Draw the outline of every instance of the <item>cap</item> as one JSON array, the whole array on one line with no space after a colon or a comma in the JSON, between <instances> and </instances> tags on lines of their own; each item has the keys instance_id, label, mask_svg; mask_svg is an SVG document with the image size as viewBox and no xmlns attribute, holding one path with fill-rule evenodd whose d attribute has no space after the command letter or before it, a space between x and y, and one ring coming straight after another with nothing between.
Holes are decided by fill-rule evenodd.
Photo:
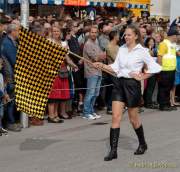
<instances>
[{"instance_id":1,"label":"cap","mask_svg":"<svg viewBox=\"0 0 180 172\"><path fill-rule=\"evenodd\" d=\"M176 28L177 27L174 27L170 28L167 34L168 36L179 35L179 33Z\"/></svg>"},{"instance_id":2,"label":"cap","mask_svg":"<svg viewBox=\"0 0 180 172\"><path fill-rule=\"evenodd\" d=\"M180 16L176 18L175 24L178 26L180 26Z\"/></svg>"}]
</instances>

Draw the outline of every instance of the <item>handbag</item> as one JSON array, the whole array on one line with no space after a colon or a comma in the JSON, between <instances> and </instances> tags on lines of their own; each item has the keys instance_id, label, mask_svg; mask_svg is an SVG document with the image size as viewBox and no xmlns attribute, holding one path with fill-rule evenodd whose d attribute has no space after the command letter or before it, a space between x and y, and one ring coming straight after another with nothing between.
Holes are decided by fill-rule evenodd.
<instances>
[{"instance_id":1,"label":"handbag","mask_svg":"<svg viewBox=\"0 0 180 172\"><path fill-rule=\"evenodd\" d=\"M61 68L58 73L59 77L62 78L68 78L69 77L69 73L67 68L68 67L65 66L61 67Z\"/></svg>"}]
</instances>

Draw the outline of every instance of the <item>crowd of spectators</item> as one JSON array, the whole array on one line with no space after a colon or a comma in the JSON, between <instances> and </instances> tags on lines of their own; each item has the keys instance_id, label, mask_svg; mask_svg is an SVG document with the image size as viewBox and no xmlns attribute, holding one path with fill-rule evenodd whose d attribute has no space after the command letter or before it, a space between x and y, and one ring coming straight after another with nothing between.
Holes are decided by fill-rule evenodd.
<instances>
[{"instance_id":1,"label":"crowd of spectators","mask_svg":"<svg viewBox=\"0 0 180 172\"><path fill-rule=\"evenodd\" d=\"M171 24L163 19L147 18L141 18L133 16L127 17L121 17L113 16L105 17L97 15L94 21L88 19L82 20L77 18L73 18L69 15L65 15L61 18L56 18L51 15L47 16L29 16L29 29L34 32L58 44L67 48L72 52L85 58L93 62L102 62L108 64L112 64L116 57L119 47L124 44L124 31L127 26L131 24L136 25L140 30L142 41L142 45L148 49L152 57L158 62L159 51L159 47L163 40L169 37L172 37L176 34L168 33ZM64 64L60 68L59 73L55 79L50 93L46 112L47 118L49 123L62 123L66 120L74 117L80 114L84 119L93 120L101 117L96 110L106 110L108 114L112 114L112 105L111 96L113 84L113 77L106 73L102 72L91 65L73 55L66 56ZM1 58L0 63L0 135L7 132L4 128L13 131L21 131L21 125L19 122L19 112L16 111L14 89L14 67L16 60L16 55L18 47L18 33L20 26L20 22L19 18L13 18L1 14L0 33ZM178 35L172 42L176 44L177 54L177 64L176 77L173 81L174 85L170 95L170 105L165 107L160 107L161 103L157 98L158 86L157 86L160 79L160 75L154 75L150 78L142 82L142 102L140 106L153 109L168 110L176 110L179 105L178 92L178 88L175 95L175 89L180 83L179 53L180 39ZM31 125L43 125L44 121L37 118L30 118L29 120ZM177 20L172 27L180 33L180 24ZM75 88L74 92L69 88ZM107 87L102 87L103 85L107 85Z\"/></svg>"}]
</instances>

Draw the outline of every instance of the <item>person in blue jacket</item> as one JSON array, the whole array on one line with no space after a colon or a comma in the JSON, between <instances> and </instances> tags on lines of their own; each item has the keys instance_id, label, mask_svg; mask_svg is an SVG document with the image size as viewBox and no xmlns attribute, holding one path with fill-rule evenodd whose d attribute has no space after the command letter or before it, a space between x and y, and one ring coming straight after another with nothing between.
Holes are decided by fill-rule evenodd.
<instances>
[{"instance_id":1,"label":"person in blue jacket","mask_svg":"<svg viewBox=\"0 0 180 172\"><path fill-rule=\"evenodd\" d=\"M5 62L4 72L7 83L7 93L9 94L10 98L10 99L14 99L14 67L16 62L17 46L17 42L19 31L19 26L15 24L9 24L7 28L7 35L3 40L1 46L1 55ZM8 125L8 129L12 131L20 131L21 129L21 127L15 123L14 108L15 110L15 101L12 101L7 104L7 111Z\"/></svg>"}]
</instances>

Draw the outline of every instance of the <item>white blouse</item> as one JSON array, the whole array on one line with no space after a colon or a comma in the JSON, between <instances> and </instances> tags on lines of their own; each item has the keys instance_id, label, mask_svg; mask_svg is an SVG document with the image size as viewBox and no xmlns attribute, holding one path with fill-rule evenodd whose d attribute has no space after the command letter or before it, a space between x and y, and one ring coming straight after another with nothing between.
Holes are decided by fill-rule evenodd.
<instances>
[{"instance_id":1,"label":"white blouse","mask_svg":"<svg viewBox=\"0 0 180 172\"><path fill-rule=\"evenodd\" d=\"M117 75L118 79L119 77L132 78L129 73L138 73L142 72L142 67L143 69L144 64L146 64L148 68L148 72L147 70L146 73L158 73L161 71L162 67L157 63L155 61L151 56L149 53L148 49L144 48L141 44L138 44L129 52L127 47L126 44L121 47L120 47L116 58L114 63L110 65L113 70Z\"/></svg>"}]
</instances>

